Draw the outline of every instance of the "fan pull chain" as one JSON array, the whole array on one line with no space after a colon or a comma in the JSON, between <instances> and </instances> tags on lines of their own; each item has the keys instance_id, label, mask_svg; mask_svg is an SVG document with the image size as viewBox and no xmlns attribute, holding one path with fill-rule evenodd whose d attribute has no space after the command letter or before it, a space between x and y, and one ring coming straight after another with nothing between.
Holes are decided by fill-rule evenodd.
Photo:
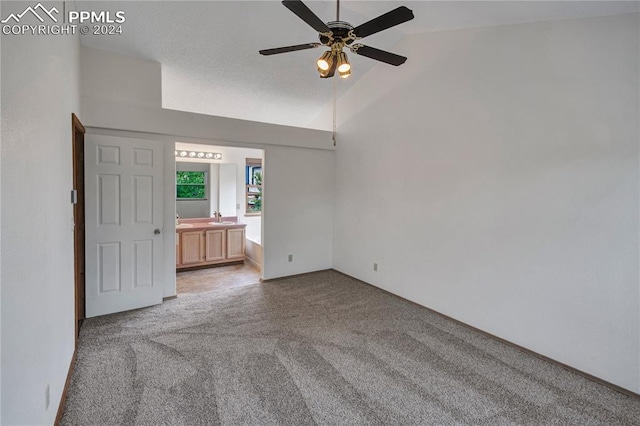
<instances>
[{"instance_id":1,"label":"fan pull chain","mask_svg":"<svg viewBox=\"0 0 640 426\"><path fill-rule=\"evenodd\" d=\"M333 133L332 137L333 141L333 146L335 147L336 146L337 124L337 81L339 80L334 78L333 81Z\"/></svg>"}]
</instances>

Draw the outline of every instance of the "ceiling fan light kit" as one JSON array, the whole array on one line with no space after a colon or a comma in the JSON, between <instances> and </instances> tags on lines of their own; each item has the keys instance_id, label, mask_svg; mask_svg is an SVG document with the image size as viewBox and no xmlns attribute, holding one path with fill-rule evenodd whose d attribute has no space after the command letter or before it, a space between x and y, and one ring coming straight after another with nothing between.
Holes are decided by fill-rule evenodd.
<instances>
[{"instance_id":1,"label":"ceiling fan light kit","mask_svg":"<svg viewBox=\"0 0 640 426\"><path fill-rule=\"evenodd\" d=\"M279 48L260 50L259 53L263 55L270 55L314 48L321 46L327 46L330 50L324 52L317 61L316 65L321 78L332 78L338 70L340 78L348 78L351 74L351 65L346 54L342 49L347 48L353 53L396 66L403 64L408 58L378 49L362 45L354 42L368 36L408 21L414 18L413 11L403 6L397 8L356 27L339 19L339 0L337 2L337 20L323 23L301 0L286 0L281 3L318 32L320 43L310 43Z\"/></svg>"}]
</instances>

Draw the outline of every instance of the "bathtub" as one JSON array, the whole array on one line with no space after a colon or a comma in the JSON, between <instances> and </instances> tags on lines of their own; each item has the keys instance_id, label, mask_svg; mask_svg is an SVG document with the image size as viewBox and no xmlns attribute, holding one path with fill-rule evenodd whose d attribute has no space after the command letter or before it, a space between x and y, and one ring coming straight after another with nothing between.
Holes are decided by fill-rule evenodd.
<instances>
[{"instance_id":1,"label":"bathtub","mask_svg":"<svg viewBox=\"0 0 640 426\"><path fill-rule=\"evenodd\" d=\"M247 260L262 270L263 258L263 251L261 243L261 236L252 236L250 237L246 237L246 242L245 249Z\"/></svg>"}]
</instances>

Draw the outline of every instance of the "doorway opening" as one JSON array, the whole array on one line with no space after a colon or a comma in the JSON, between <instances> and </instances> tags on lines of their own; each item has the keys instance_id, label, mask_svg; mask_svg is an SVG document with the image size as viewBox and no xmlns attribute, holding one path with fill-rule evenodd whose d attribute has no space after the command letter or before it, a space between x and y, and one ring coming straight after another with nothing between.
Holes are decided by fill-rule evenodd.
<instances>
[{"instance_id":1,"label":"doorway opening","mask_svg":"<svg viewBox=\"0 0 640 426\"><path fill-rule=\"evenodd\" d=\"M85 192L84 183L84 136L86 132L84 127L76 115L72 113L72 142L73 188L72 201L74 204L73 208L74 226L74 283L75 305L75 339L77 344L80 328L85 317L85 207L84 196Z\"/></svg>"},{"instance_id":2,"label":"doorway opening","mask_svg":"<svg viewBox=\"0 0 640 426\"><path fill-rule=\"evenodd\" d=\"M263 150L259 149L175 142L176 174L176 291L178 295L200 293L212 290L259 283L262 275L263 260L261 243L263 232L262 207Z\"/></svg>"}]
</instances>

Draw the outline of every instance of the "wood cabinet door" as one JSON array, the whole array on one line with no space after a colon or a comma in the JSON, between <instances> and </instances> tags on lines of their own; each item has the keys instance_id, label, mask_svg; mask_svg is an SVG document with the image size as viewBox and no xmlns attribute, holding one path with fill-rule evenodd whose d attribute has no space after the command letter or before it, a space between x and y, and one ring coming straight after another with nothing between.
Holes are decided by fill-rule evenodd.
<instances>
[{"instance_id":1,"label":"wood cabinet door","mask_svg":"<svg viewBox=\"0 0 640 426\"><path fill-rule=\"evenodd\" d=\"M189 265L198 264L204 262L204 252L205 238L204 231L194 231L190 232L181 232L181 265Z\"/></svg>"},{"instance_id":2,"label":"wood cabinet door","mask_svg":"<svg viewBox=\"0 0 640 426\"><path fill-rule=\"evenodd\" d=\"M245 256L245 228L241 228L237 229L227 229L227 259L243 259Z\"/></svg>"},{"instance_id":3,"label":"wood cabinet door","mask_svg":"<svg viewBox=\"0 0 640 426\"><path fill-rule=\"evenodd\" d=\"M223 230L210 230L206 231L205 243L206 247L205 254L205 261L209 262L216 261L225 260L226 238L226 230L222 229Z\"/></svg>"}]
</instances>

